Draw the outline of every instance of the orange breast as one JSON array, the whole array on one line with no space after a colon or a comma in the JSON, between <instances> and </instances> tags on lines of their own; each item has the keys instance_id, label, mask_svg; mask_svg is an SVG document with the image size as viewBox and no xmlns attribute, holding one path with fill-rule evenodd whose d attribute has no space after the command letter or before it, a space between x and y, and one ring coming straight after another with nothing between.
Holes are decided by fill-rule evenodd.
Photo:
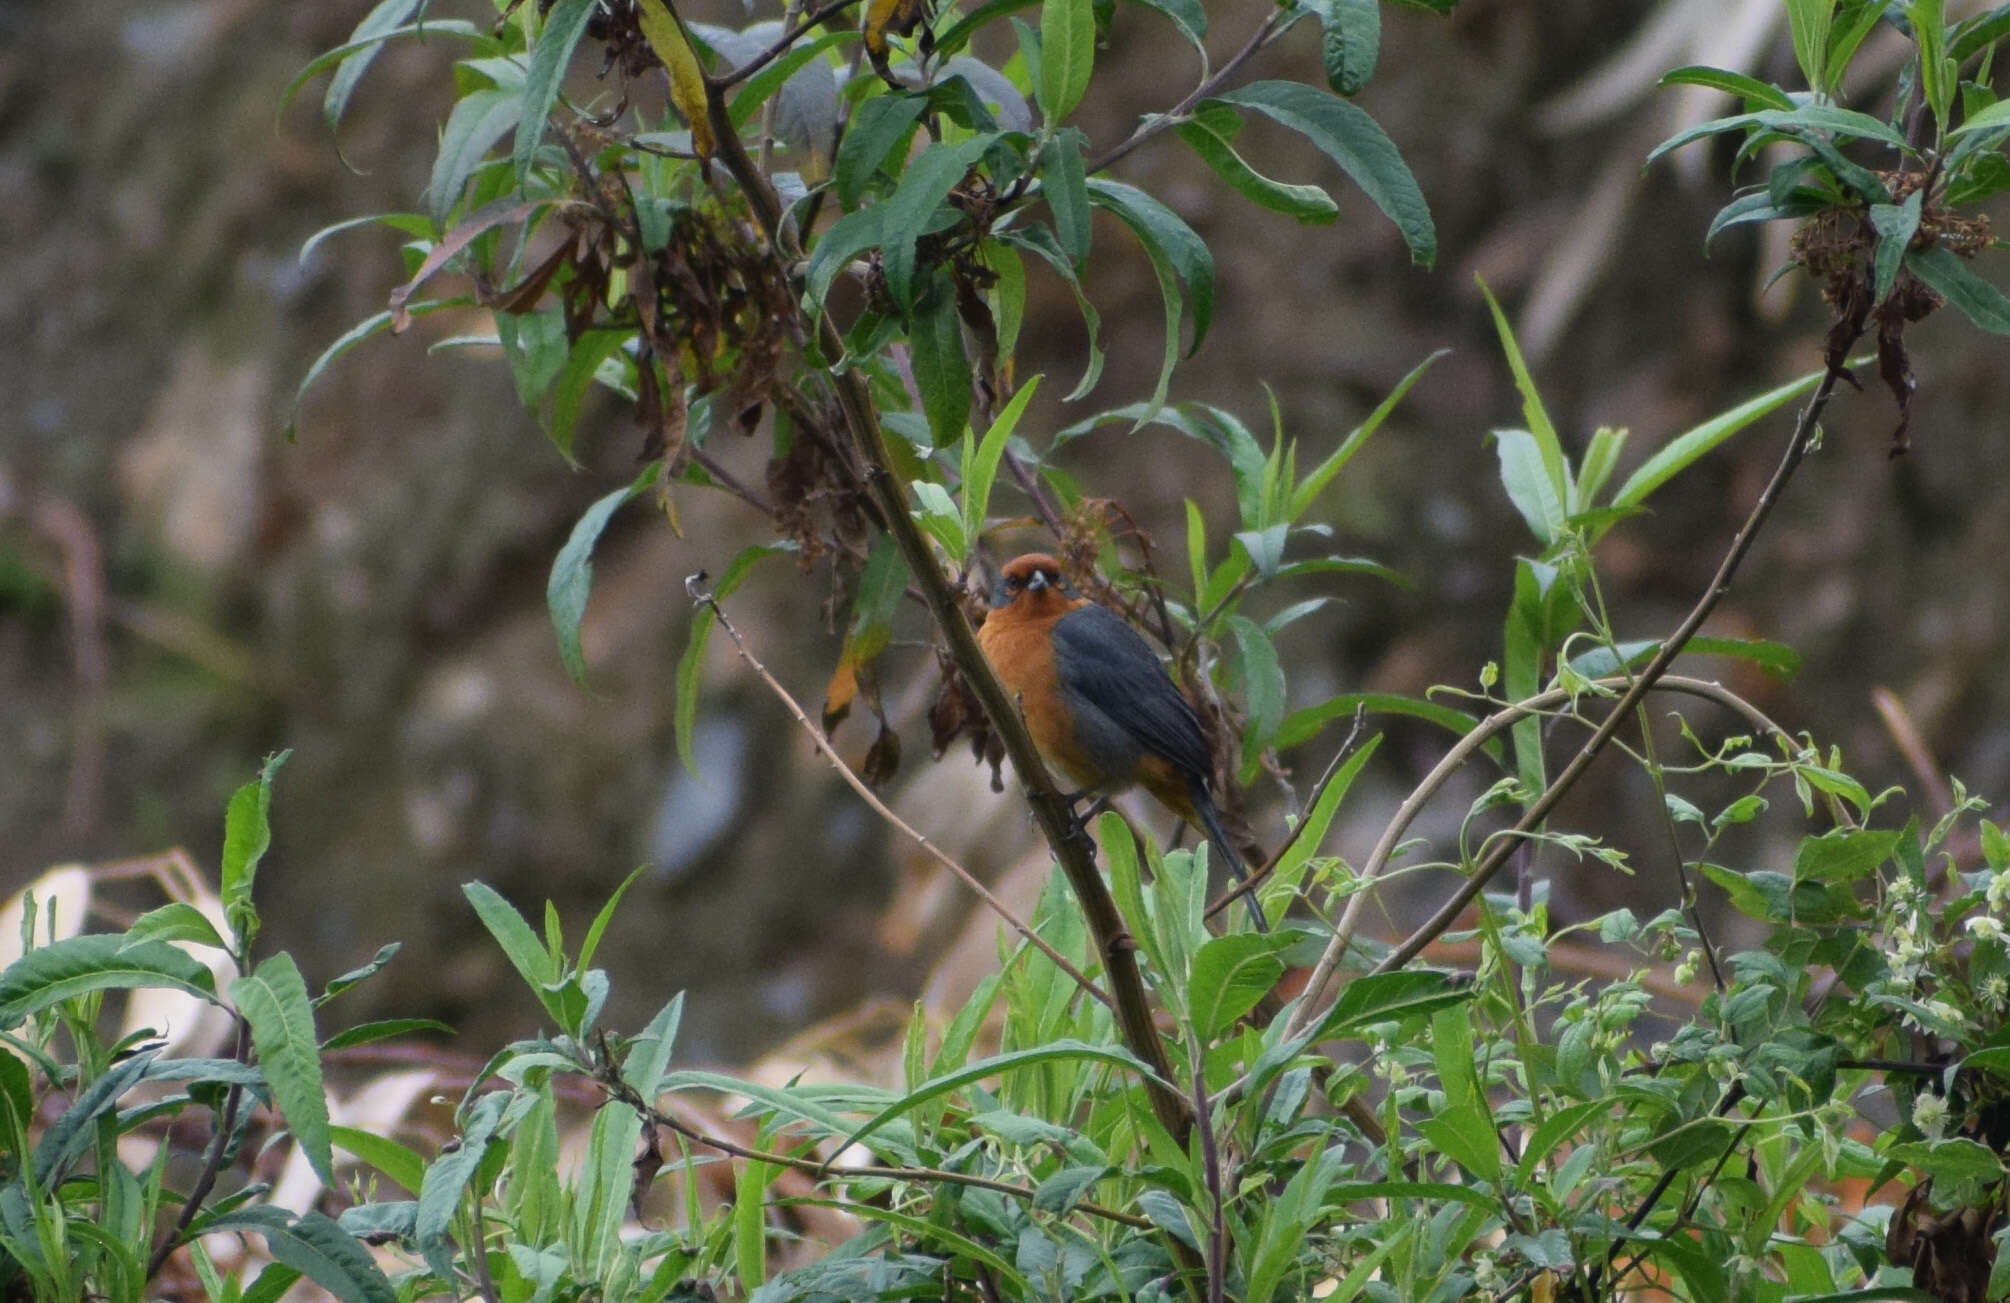
<instances>
[{"instance_id":1,"label":"orange breast","mask_svg":"<svg viewBox=\"0 0 2010 1303\"><path fill-rule=\"evenodd\" d=\"M1062 611L1049 618L1029 619L1013 618L1010 610L993 611L978 631L979 644L1002 684L1017 700L1031 736L1046 763L1077 790L1100 790L1109 784L1113 776L1103 774L1075 741L1073 718L1060 689L1051 643L1051 627Z\"/></svg>"}]
</instances>

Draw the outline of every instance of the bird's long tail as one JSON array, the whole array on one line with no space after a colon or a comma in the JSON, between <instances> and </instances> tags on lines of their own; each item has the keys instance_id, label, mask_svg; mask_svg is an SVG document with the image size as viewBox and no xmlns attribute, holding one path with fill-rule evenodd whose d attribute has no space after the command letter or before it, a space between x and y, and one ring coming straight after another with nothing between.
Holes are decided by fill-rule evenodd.
<instances>
[{"instance_id":1,"label":"bird's long tail","mask_svg":"<svg viewBox=\"0 0 2010 1303\"><path fill-rule=\"evenodd\" d=\"M1235 880L1240 883L1246 880L1247 871L1242 858L1222 827L1218 813L1206 788L1197 782L1189 785L1189 799L1202 824L1216 855L1223 860ZM1243 894L1254 924L1259 931L1268 932L1270 928L1255 891L1251 890Z\"/></svg>"}]
</instances>

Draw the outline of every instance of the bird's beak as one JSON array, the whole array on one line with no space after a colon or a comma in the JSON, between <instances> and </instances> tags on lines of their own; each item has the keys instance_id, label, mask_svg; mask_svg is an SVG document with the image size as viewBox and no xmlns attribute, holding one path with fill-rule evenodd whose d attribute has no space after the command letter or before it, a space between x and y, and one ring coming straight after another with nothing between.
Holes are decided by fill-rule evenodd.
<instances>
[{"instance_id":1,"label":"bird's beak","mask_svg":"<svg viewBox=\"0 0 2010 1303\"><path fill-rule=\"evenodd\" d=\"M1044 573L1036 570L1028 579L1026 585L1027 591L1032 592L1044 591L1048 586L1048 582Z\"/></svg>"}]
</instances>

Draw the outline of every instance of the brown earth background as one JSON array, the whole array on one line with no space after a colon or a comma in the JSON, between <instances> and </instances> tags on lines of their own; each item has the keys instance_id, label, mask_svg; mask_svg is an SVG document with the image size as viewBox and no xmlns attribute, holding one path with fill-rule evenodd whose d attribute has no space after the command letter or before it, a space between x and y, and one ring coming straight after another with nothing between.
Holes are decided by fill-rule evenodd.
<instances>
[{"instance_id":1,"label":"brown earth background","mask_svg":"<svg viewBox=\"0 0 2010 1303\"><path fill-rule=\"evenodd\" d=\"M648 865L604 947L614 1025L634 1027L673 990L690 989L685 1045L696 1058L742 1060L814 1021L877 999L912 1000L968 916L968 901L891 838L715 639L691 779L674 754L672 671L690 619L680 580L765 536L766 523L730 501L685 497L681 539L645 510L621 515L603 541L586 632L593 692L565 680L542 599L549 562L584 507L632 475L637 437L617 403L600 401L582 428L583 471L554 455L491 353L426 351L468 318L366 343L306 397L296 443L279 439L307 364L401 280L395 236L378 229L337 236L302 266L301 240L339 218L418 206L450 95L450 44L390 48L364 80L336 142L319 119L320 82L279 114L279 92L308 58L345 38L365 3L10 1L0 18L0 895L54 862L124 858L178 844L213 866L225 799L271 749L294 749L277 785L275 846L260 880L268 946L292 948L315 985L396 938L405 952L344 1014L431 1014L456 1024L469 1054L533 1029L535 1012L459 894L479 877L531 910L554 898L574 934L630 868ZM1343 551L1398 566L1413 590L1349 578L1304 591L1339 598L1283 639L1294 707L1343 689L1471 685L1497 651L1513 556L1534 546L1500 490L1487 431L1522 421L1473 276L1483 274L1517 318L1555 419L1574 449L1601 423L1633 430L1620 475L1695 420L1819 364L1822 309L1793 276L1758 294L1783 250L1745 228L1704 252L1700 235L1727 192L1724 150L1639 168L1680 114L1729 110L1648 87L1669 66L1721 61L1784 80L1792 62L1771 1L1466 0L1449 20L1390 8L1380 70L1363 99L1414 167L1439 224L1438 269L1410 269L1394 230L1303 142L1251 129L1267 171L1334 185L1343 220L1311 229L1244 204L1168 135L1118 169L1169 201L1209 240L1221 277L1214 335L1176 377L1174 397L1209 400L1265 426L1267 382L1309 465L1433 349L1452 348L1318 508ZM1940 770L1989 795L2010 792L2004 345L1941 313L1912 336L1920 380L1909 458L1885 458L1895 411L1881 392L1847 397L1711 630L1788 641L1807 658L1795 683L1708 661L1785 725L1837 744L1873 789L1914 776L1870 702L1879 684L1897 694ZM1697 596L1786 438L1780 416L1712 455L1600 546L1607 596L1627 637L1665 632ZM1029 888L1035 830L960 750L927 759L928 657L903 650L886 675L908 757L890 799L979 870ZM1063 454L1068 469L1130 506L1177 559L1183 496L1205 506L1220 554L1234 498L1223 463L1174 433L1110 428ZM1639 773L1608 764L1563 812L1641 856L1638 876L1545 859L1560 913L1670 903L1666 835ZM1028 428L1051 428L1149 393L1163 318L1149 269L1118 226L1099 227L1090 292L1103 310L1110 369L1087 403L1064 410L1050 384ZM1110 143L1192 77L1192 55L1143 8L1122 5L1080 123ZM730 609L777 675L813 704L838 648L820 613L829 577L773 566ZM1395 800L1443 750L1445 734L1396 725L1328 848L1358 858ZM1019 372L1074 377L1084 334L1063 289L1038 279ZM1780 808L1727 850L1755 866L1800 827ZM1253 75L1317 76L1309 30L1267 55ZM1216 43L1231 49L1264 6L1210 5ZM1442 840L1486 779L1477 775L1420 829ZM1871 58L1851 91L1875 111L1891 65ZM1288 758L1305 784L1337 743L1329 734ZM1281 828L1280 793L1253 793L1259 823ZM726 454L758 479L758 439ZM858 722L837 736L856 755L871 739Z\"/></svg>"}]
</instances>

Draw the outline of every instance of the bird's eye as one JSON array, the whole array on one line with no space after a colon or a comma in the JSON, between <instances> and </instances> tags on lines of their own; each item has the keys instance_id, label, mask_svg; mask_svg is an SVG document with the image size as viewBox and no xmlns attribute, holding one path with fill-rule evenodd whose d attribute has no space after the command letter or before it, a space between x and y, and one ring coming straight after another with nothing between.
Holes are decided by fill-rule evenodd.
<instances>
[{"instance_id":1,"label":"bird's eye","mask_svg":"<svg viewBox=\"0 0 2010 1303\"><path fill-rule=\"evenodd\" d=\"M1015 591L1023 586L1023 580L1017 576L1009 576L1006 581L1006 589Z\"/></svg>"}]
</instances>

